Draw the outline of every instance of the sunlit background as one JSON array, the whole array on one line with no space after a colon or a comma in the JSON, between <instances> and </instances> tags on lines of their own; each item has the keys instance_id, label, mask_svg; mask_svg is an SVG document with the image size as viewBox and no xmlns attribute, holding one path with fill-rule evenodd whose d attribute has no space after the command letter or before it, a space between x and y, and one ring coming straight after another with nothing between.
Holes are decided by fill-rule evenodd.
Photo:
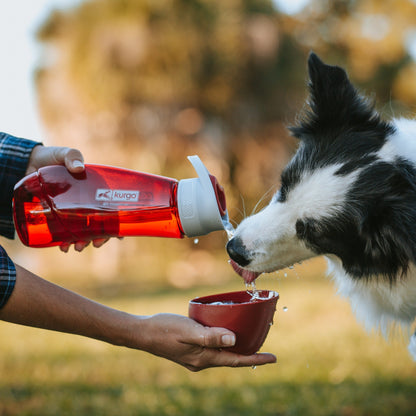
<instances>
[{"instance_id":1,"label":"sunlit background","mask_svg":"<svg viewBox=\"0 0 416 416\"><path fill-rule=\"evenodd\" d=\"M116 165L182 179L195 175L185 156L196 153L225 187L230 217L235 224L266 203L279 184L279 172L296 149L297 142L285 130L303 106L306 95L306 57L312 49L328 62L345 67L356 86L375 99L383 117L413 117L416 101L416 2L409 0L297 0L19 0L0 3L0 92L0 130L19 136L39 140L49 145L65 145L81 149L87 162ZM2 324L0 384L0 415L96 414L151 415L371 415L416 415L416 370L406 351L406 336L387 341L375 333L367 334L355 320L347 302L336 295L329 279L324 277L325 264L321 258L258 279L258 287L278 290L281 296L274 325L264 348L279 356L279 365L253 369L216 369L192 375L171 363L136 352L121 350L92 341ZM245 288L227 264L225 233L215 232L196 241L140 238L109 241L104 247L65 254L56 249L28 249L18 241L1 240L15 261L48 279L117 308L140 314L163 312L187 313L187 300L193 296ZM220 379L227 383L225 387L218 386Z\"/></svg>"},{"instance_id":2,"label":"sunlit background","mask_svg":"<svg viewBox=\"0 0 416 416\"><path fill-rule=\"evenodd\" d=\"M82 0L19 0L9 4L4 3L0 4L0 29L1 33L0 46L3 56L7 58L0 69L0 89L5 99L0 104L1 130L24 137L45 137L46 131L37 108L36 88L34 82L34 72L37 65L42 61L43 57L40 46L36 39L36 31L42 23L53 10L63 10L75 7L80 4ZM309 0L275 0L276 7L285 12L292 14L298 12Z\"/></svg>"}]
</instances>

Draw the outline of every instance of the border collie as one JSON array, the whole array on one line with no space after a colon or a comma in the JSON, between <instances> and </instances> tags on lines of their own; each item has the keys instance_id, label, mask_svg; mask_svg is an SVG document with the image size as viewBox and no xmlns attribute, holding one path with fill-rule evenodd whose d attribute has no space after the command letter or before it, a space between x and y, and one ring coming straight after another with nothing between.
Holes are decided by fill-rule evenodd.
<instances>
[{"instance_id":1,"label":"border collie","mask_svg":"<svg viewBox=\"0 0 416 416\"><path fill-rule=\"evenodd\" d=\"M226 246L232 266L249 284L261 273L274 271L315 256L324 255L328 264L328 272L333 278L341 295L348 297L357 316L368 329L376 327L386 334L394 323L410 327L416 316L416 121L401 119L383 121L370 102L358 93L341 67L325 65L315 54L311 52L308 62L310 96L304 113L290 131L299 141L298 150L282 172L280 189L263 210L243 220ZM409 350L416 361L416 332L411 338Z\"/></svg>"}]
</instances>

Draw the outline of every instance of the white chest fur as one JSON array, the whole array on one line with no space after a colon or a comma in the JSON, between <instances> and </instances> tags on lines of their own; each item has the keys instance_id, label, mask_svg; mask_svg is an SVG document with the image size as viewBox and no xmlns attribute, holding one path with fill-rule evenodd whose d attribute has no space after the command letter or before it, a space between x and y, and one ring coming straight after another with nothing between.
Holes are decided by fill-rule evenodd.
<instances>
[{"instance_id":1,"label":"white chest fur","mask_svg":"<svg viewBox=\"0 0 416 416\"><path fill-rule=\"evenodd\" d=\"M360 279L355 279L348 275L342 267L341 262L336 256L327 256L328 272L333 279L337 287L339 294L348 298L351 304L353 310L359 320L363 323L367 330L376 329L380 329L385 336L395 323L407 327L413 322L416 316L416 269L415 265L411 265L407 277L400 279L399 277L396 283L392 284L385 279L375 277L368 281Z\"/></svg>"}]
</instances>

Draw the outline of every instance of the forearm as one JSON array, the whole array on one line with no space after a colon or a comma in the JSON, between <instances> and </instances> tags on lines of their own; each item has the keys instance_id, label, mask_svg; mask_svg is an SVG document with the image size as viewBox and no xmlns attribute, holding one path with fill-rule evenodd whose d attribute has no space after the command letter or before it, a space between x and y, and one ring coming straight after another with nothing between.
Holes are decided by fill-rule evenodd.
<instances>
[{"instance_id":1,"label":"forearm","mask_svg":"<svg viewBox=\"0 0 416 416\"><path fill-rule=\"evenodd\" d=\"M140 320L136 317L120 311L107 307L47 281L16 265L16 271L17 275L15 288L8 302L0 312L0 319L18 324L79 335L97 339L117 345L128 345L130 336L139 324Z\"/></svg>"},{"instance_id":2,"label":"forearm","mask_svg":"<svg viewBox=\"0 0 416 416\"><path fill-rule=\"evenodd\" d=\"M49 282L16 265L16 285L7 303L0 311L0 319L18 324L79 335L104 341L116 345L142 350L178 363L193 371L216 366L252 366L275 362L275 357L270 354L258 354L250 356L244 356L227 352L226 347L235 344L234 334L224 328L207 328L184 316L168 314L160 314L148 317L132 315L102 305Z\"/></svg>"}]
</instances>

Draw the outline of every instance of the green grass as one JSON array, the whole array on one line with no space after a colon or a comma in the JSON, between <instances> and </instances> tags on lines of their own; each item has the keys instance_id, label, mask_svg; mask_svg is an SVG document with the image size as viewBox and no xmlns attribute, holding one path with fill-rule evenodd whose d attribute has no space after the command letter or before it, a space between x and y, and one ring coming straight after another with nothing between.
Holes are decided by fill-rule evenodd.
<instances>
[{"instance_id":1,"label":"green grass","mask_svg":"<svg viewBox=\"0 0 416 416\"><path fill-rule=\"evenodd\" d=\"M226 416L329 415L349 416L362 415L416 415L416 365L408 358L405 336L387 342L377 334L367 334L356 322L346 301L336 296L331 282L321 277L321 264L315 262L260 279L258 287L278 290L280 294L275 322L262 350L275 353L278 357L278 364L254 368L235 369L219 368L192 373L177 365L144 353L116 347L88 339L1 323L2 340L0 344L0 415L75 415L79 416L136 415ZM102 299L106 304L135 313L148 314L159 312L187 313L187 302L192 297L221 291L242 289L242 284L236 279L224 286L198 287L189 290L130 295L119 293L119 297Z\"/></svg>"}]
</instances>

